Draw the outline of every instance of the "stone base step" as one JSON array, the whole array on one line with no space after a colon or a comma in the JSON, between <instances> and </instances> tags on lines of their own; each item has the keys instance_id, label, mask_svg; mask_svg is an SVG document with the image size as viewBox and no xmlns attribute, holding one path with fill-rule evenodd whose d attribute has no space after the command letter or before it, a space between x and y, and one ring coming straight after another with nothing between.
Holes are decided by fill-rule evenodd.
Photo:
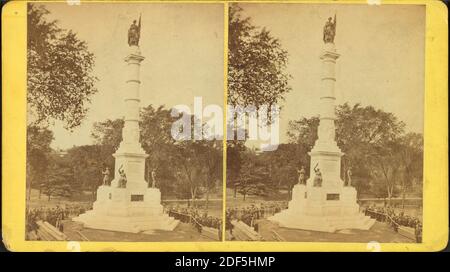
<instances>
[{"instance_id":1,"label":"stone base step","mask_svg":"<svg viewBox=\"0 0 450 272\"><path fill-rule=\"evenodd\" d=\"M83 223L83 226L87 228L115 231L137 233L141 232L157 230L161 230L172 231L178 225L179 221L172 218L165 214L162 214L156 217L122 217L102 215L96 214L92 210L73 219L73 221L79 222Z\"/></svg>"},{"instance_id":2,"label":"stone base step","mask_svg":"<svg viewBox=\"0 0 450 272\"><path fill-rule=\"evenodd\" d=\"M375 222L375 220L371 218L360 213L353 216L343 216L339 217L331 216L311 216L300 214L292 214L289 210L285 210L269 218L268 219L277 223L282 227L307 230L329 232L335 232L339 230L348 229L355 229L368 230L372 227Z\"/></svg>"}]
</instances>

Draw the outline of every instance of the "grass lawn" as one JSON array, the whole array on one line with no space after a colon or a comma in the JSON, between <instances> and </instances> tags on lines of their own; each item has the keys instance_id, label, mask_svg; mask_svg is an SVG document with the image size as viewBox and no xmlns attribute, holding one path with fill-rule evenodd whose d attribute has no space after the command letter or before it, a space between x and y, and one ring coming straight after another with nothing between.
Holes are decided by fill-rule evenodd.
<instances>
[{"instance_id":1,"label":"grass lawn","mask_svg":"<svg viewBox=\"0 0 450 272\"><path fill-rule=\"evenodd\" d=\"M266 202L279 201L288 201L288 195L286 190L286 192L282 192L276 196L274 197L266 197L251 195L247 195L245 201L242 194L238 193L237 193L235 198L233 189L228 188L227 191L226 207L229 208L239 208L249 206L253 204L257 204Z\"/></svg>"}]
</instances>

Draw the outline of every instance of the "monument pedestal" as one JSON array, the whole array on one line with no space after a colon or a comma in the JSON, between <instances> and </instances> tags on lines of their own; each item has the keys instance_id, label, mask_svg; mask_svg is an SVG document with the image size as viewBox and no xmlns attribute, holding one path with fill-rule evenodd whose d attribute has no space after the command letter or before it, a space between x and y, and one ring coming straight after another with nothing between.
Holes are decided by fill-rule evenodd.
<instances>
[{"instance_id":1,"label":"monument pedestal","mask_svg":"<svg viewBox=\"0 0 450 272\"><path fill-rule=\"evenodd\" d=\"M127 188L119 188L102 185L97 189L97 199L93 205L93 209L73 219L75 221L83 223L84 227L98 229L136 233L155 230L164 230L171 231L178 225L179 221L172 218L163 212L163 207L160 203L160 193L159 189L153 188L148 188L144 190Z\"/></svg>"},{"instance_id":2,"label":"monument pedestal","mask_svg":"<svg viewBox=\"0 0 450 272\"><path fill-rule=\"evenodd\" d=\"M359 212L359 207L356 201L356 190L352 187L342 187L338 189L334 188L315 187L306 185L295 185L293 191L291 200L287 209L269 218L269 220L277 222L282 227L316 231L331 232L344 229L357 229L368 230L375 222L375 220Z\"/></svg>"}]
</instances>

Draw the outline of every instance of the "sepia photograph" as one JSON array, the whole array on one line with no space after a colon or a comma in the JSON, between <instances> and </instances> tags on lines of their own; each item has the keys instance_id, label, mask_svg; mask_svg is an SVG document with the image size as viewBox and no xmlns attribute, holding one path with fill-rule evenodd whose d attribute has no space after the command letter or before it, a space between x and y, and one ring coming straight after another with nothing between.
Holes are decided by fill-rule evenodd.
<instances>
[{"instance_id":1,"label":"sepia photograph","mask_svg":"<svg viewBox=\"0 0 450 272\"><path fill-rule=\"evenodd\" d=\"M425 5L388 5L264 3L234 3L229 6L228 64L228 104L241 109L233 118L235 126L227 132L227 150L226 239L233 241L400 243L422 243L423 183L423 148L425 73ZM271 112L259 109L273 107Z\"/></svg>"},{"instance_id":2,"label":"sepia photograph","mask_svg":"<svg viewBox=\"0 0 450 272\"><path fill-rule=\"evenodd\" d=\"M443 250L448 242L448 63L448 8L439 1L418 0L413 3L368 1L273 1L191 0L93 1L64 0L60 1L10 1L2 6L2 106L3 121L2 130L2 241L6 251L99 252L160 252L158 259L173 269L212 268L275 268L283 262L281 255L270 252L376 252L426 252ZM225 256L232 252L261 252L250 256ZM215 258L194 257L195 252L212 252Z\"/></svg>"},{"instance_id":3,"label":"sepia photograph","mask_svg":"<svg viewBox=\"0 0 450 272\"><path fill-rule=\"evenodd\" d=\"M27 20L27 132L26 157L26 240L57 241L114 241L151 242L222 241L223 193L223 127L213 127L217 120L222 121L222 108L224 101L224 4L154 3L86 3L75 5L61 3L28 3Z\"/></svg>"}]
</instances>

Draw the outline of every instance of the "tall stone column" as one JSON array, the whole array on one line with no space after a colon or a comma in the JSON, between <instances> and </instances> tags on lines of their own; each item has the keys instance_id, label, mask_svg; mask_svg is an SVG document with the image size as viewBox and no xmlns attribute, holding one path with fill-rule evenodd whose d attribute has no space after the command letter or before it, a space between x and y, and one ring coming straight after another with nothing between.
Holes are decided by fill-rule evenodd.
<instances>
[{"instance_id":1,"label":"tall stone column","mask_svg":"<svg viewBox=\"0 0 450 272\"><path fill-rule=\"evenodd\" d=\"M124 118L125 123L123 132L122 133L123 140L119 150L136 153L143 153L139 140L140 133L139 126L140 96L140 63L145 59L141 54L138 46L130 46L130 52L125 59L127 66L127 71L126 88L124 94L125 111Z\"/></svg>"},{"instance_id":2,"label":"tall stone column","mask_svg":"<svg viewBox=\"0 0 450 272\"><path fill-rule=\"evenodd\" d=\"M321 93L319 108L320 106L320 123L318 129L318 139L316 144L317 148L329 150L339 151L335 140L335 121L336 117L335 112L335 84L336 80L335 73L335 68L336 62L340 55L336 53L333 43L327 43L325 46L324 51L319 58L322 60Z\"/></svg>"},{"instance_id":3,"label":"tall stone column","mask_svg":"<svg viewBox=\"0 0 450 272\"><path fill-rule=\"evenodd\" d=\"M340 55L336 51L334 43L325 43L323 51L320 57L322 64L321 89L319 107L320 121L318 129L318 137L313 148L310 153L311 159L311 167L310 172L312 177L314 174L314 168L317 164L323 176L322 187L333 187L340 186L342 182L340 178L341 158L343 154L337 145L335 138L335 121L336 117L335 112L335 84L336 80L335 73L335 68L336 62Z\"/></svg>"},{"instance_id":4,"label":"tall stone column","mask_svg":"<svg viewBox=\"0 0 450 272\"><path fill-rule=\"evenodd\" d=\"M116 159L115 165L116 177L112 185L117 187L118 177L118 170L121 166L127 176L127 188L134 189L144 189L148 186L145 180L145 158L148 156L143 149L139 141L140 135L139 121L140 105L140 64L145 59L142 55L138 46L134 45L129 47L130 51L124 60L127 64L126 69L126 87L123 93L125 106L124 119L124 126L122 132L122 141L116 153L113 155Z\"/></svg>"}]
</instances>

